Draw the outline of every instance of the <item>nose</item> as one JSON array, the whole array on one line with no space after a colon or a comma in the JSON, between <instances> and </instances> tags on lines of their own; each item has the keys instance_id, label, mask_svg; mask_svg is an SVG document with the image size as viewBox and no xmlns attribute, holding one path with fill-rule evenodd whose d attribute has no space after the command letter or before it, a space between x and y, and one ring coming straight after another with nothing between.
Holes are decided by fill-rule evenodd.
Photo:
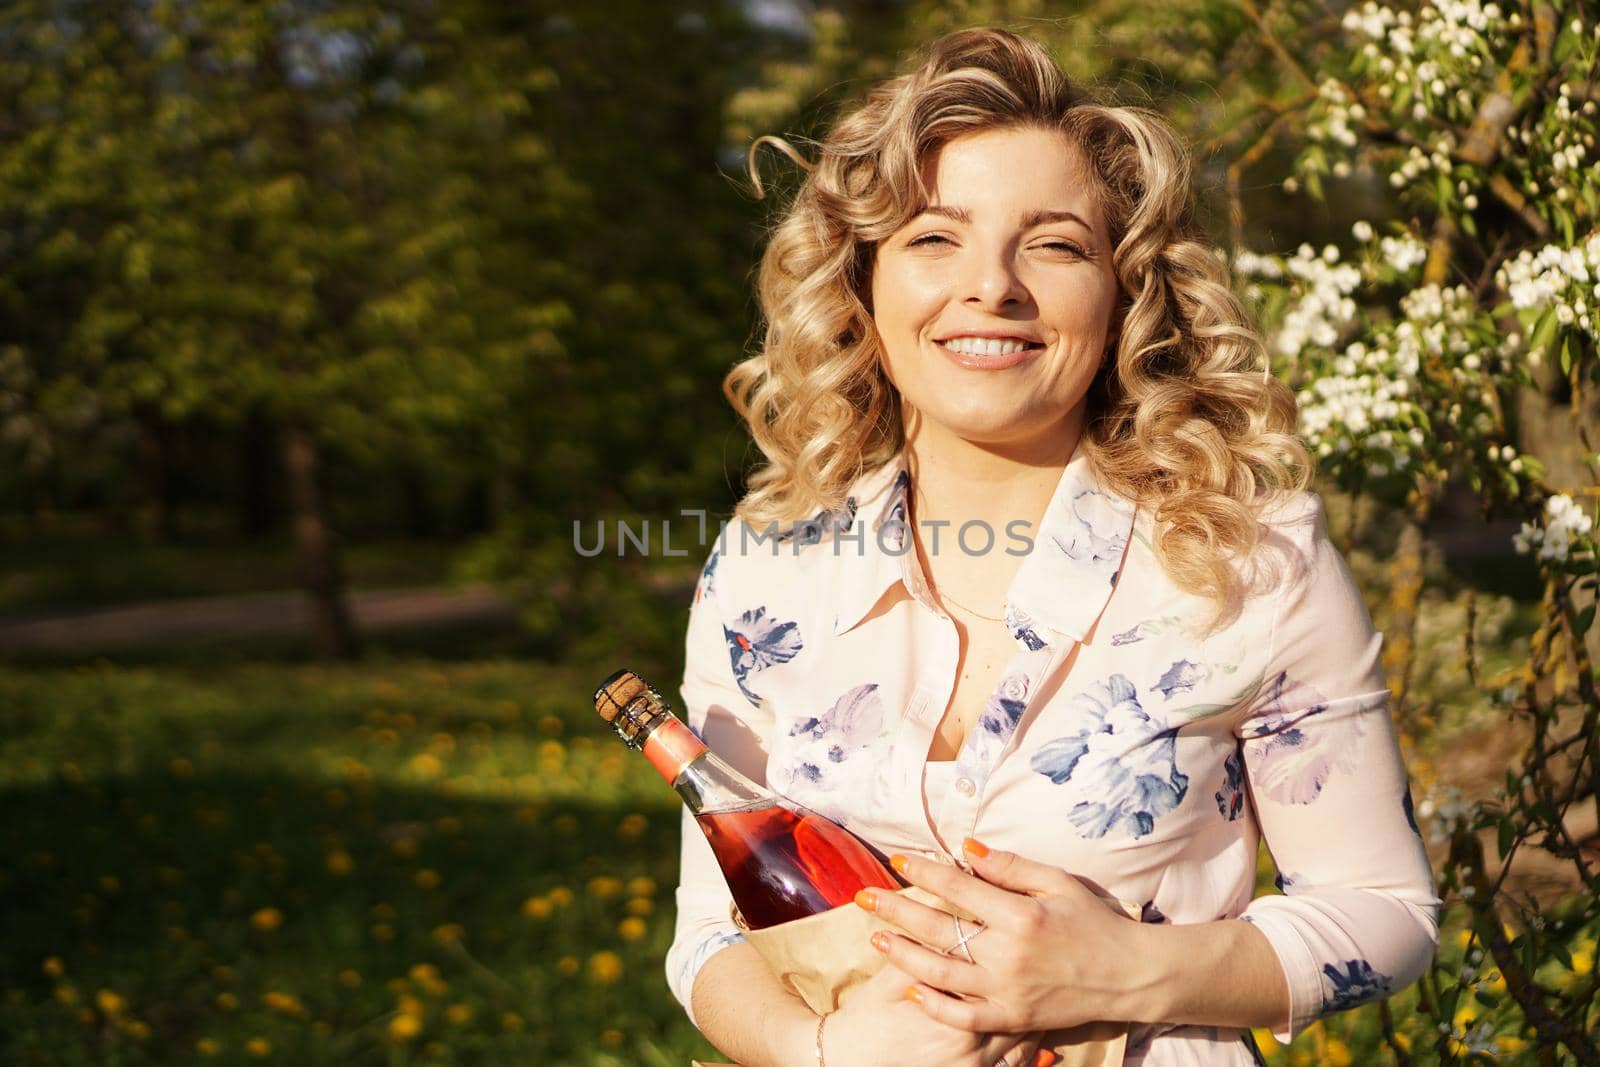
<instances>
[{"instance_id":1,"label":"nose","mask_svg":"<svg viewBox=\"0 0 1600 1067\"><path fill-rule=\"evenodd\" d=\"M1030 295L1017 271L1011 249L1006 245L996 249L985 250L974 247L971 252L963 281L965 304L995 310L1026 302Z\"/></svg>"}]
</instances>

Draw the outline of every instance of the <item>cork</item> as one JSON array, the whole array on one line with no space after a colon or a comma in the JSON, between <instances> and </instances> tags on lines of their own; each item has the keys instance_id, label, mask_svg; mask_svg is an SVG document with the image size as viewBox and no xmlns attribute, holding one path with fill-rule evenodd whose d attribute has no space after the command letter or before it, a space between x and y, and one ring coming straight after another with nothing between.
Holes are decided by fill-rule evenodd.
<instances>
[{"instance_id":1,"label":"cork","mask_svg":"<svg viewBox=\"0 0 1600 1067\"><path fill-rule=\"evenodd\" d=\"M594 700L597 713L608 722L612 722L628 705L631 701L648 692L649 688L639 676L627 669L622 669L607 678L594 693Z\"/></svg>"}]
</instances>

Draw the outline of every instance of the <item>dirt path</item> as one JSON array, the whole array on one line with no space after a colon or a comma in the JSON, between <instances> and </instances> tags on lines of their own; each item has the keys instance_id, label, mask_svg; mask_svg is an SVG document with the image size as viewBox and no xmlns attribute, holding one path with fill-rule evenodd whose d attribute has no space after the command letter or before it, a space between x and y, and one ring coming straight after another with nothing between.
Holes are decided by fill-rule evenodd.
<instances>
[{"instance_id":1,"label":"dirt path","mask_svg":"<svg viewBox=\"0 0 1600 1067\"><path fill-rule=\"evenodd\" d=\"M249 595L140 602L96 610L0 618L0 654L30 651L89 651L210 638L286 634L309 631L309 609L303 593L275 592ZM433 587L354 591L349 598L359 629L370 632L460 624L511 622L515 617L515 606L489 587Z\"/></svg>"}]
</instances>

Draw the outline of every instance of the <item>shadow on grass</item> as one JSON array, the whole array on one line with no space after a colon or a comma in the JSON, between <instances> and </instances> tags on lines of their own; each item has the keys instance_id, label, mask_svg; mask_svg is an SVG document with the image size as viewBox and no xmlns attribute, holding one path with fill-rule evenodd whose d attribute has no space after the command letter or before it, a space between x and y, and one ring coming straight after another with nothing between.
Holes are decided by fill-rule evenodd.
<instances>
[{"instance_id":1,"label":"shadow on grass","mask_svg":"<svg viewBox=\"0 0 1600 1067\"><path fill-rule=\"evenodd\" d=\"M685 1064L691 1056L715 1058L665 991L661 960L670 941L678 811L667 795L651 808L625 802L504 800L358 782L339 784L267 774L258 776L141 776L77 785L62 781L0 792L6 812L0 894L0 1061L9 1064L165 1064L191 1062L554 1064Z\"/></svg>"}]
</instances>

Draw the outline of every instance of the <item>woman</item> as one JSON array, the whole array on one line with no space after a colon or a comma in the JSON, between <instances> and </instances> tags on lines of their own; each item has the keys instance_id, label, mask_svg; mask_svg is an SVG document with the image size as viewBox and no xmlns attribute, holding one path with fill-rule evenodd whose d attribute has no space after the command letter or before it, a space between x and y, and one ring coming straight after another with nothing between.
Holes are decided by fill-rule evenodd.
<instances>
[{"instance_id":1,"label":"woman","mask_svg":"<svg viewBox=\"0 0 1600 1067\"><path fill-rule=\"evenodd\" d=\"M1039 46L1002 30L971 30L943 39L916 72L878 87L831 131L760 265L765 344L725 384L767 460L706 565L690 616L683 695L690 723L742 769L892 853L906 878L977 914L979 930L889 893L857 900L912 935L879 938L886 967L836 1013L820 1019L780 987L728 920L728 893L701 834L685 826L677 935L668 958L668 981L704 1034L745 1066L1034 1063L1030 1034L1098 1019L1130 1021L1127 1064L1250 1064L1249 1027L1268 1027L1285 1042L1320 1016L1398 991L1425 969L1437 939L1437 906L1388 712L1377 637L1309 492L1289 392L1265 373L1262 348L1192 222L1187 157L1168 127L1150 113L1097 105L1073 89ZM1259 836L1273 852L1283 893L1251 900ZM1133 905L1138 922L1100 899Z\"/></svg>"}]
</instances>

